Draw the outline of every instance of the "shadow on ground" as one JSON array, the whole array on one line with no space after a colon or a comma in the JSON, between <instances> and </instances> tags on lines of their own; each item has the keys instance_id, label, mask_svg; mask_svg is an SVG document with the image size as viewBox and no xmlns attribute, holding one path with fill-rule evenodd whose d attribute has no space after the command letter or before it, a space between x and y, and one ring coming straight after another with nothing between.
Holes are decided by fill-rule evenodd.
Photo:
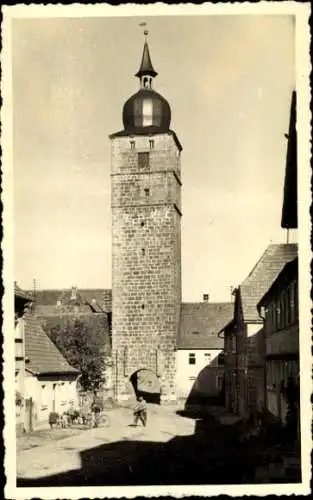
<instances>
[{"instance_id":1,"label":"shadow on ground","mask_svg":"<svg viewBox=\"0 0 313 500\"><path fill-rule=\"evenodd\" d=\"M256 464L253 457L239 440L240 434L236 427L223 425L216 421L214 417L209 415L204 417L194 412L192 416L189 411L187 417L195 419L195 431L193 435L181 437L177 436L166 443L162 443L126 440L108 444L104 444L81 452L81 469L38 479L17 479L17 486L21 487L50 486L66 486L147 485L204 484L227 484L254 483ZM282 482L295 482L286 478ZM265 453L264 460L269 460Z\"/></svg>"}]
</instances>

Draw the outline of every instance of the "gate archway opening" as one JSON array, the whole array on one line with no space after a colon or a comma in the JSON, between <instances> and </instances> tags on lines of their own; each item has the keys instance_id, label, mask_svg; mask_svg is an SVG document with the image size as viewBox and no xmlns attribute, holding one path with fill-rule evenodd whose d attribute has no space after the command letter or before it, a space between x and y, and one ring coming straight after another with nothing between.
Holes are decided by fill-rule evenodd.
<instances>
[{"instance_id":1,"label":"gate archway opening","mask_svg":"<svg viewBox=\"0 0 313 500\"><path fill-rule=\"evenodd\" d=\"M157 376L153 371L146 369L140 369L134 372L130 378L130 381L132 385L137 398L141 395L147 403L160 404L161 389L159 380Z\"/></svg>"}]
</instances>

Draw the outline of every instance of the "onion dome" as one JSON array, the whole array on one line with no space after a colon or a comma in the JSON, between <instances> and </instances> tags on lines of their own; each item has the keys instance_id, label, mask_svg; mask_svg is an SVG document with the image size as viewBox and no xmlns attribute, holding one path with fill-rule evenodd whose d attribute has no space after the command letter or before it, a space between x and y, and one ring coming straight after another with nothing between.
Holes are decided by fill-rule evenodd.
<instances>
[{"instance_id":1,"label":"onion dome","mask_svg":"<svg viewBox=\"0 0 313 500\"><path fill-rule=\"evenodd\" d=\"M140 68L135 76L139 78L140 82L140 87L139 91L127 100L123 109L123 121L125 133L133 134L138 134L164 132L169 131L171 116L171 110L169 105L165 98L163 97L153 89L153 79L158 75L154 69L151 60L147 40L145 40L142 58ZM144 35L148 35L147 30Z\"/></svg>"}]
</instances>

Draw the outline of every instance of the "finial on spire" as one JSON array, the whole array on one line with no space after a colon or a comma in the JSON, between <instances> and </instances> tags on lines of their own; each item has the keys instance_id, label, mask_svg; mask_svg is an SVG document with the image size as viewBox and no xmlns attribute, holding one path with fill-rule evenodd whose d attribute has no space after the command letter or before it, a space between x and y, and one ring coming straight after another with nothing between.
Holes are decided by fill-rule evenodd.
<instances>
[{"instance_id":1,"label":"finial on spire","mask_svg":"<svg viewBox=\"0 0 313 500\"><path fill-rule=\"evenodd\" d=\"M151 60L148 46L147 37L149 33L148 29L144 29L145 40L143 52L142 59L139 71L137 72L135 76L139 77L141 80L143 76L147 76L153 77L157 76L157 72L153 68ZM144 22L139 24L140 27L146 27L147 23Z\"/></svg>"},{"instance_id":2,"label":"finial on spire","mask_svg":"<svg viewBox=\"0 0 313 500\"><path fill-rule=\"evenodd\" d=\"M144 33L145 39L145 41L147 41L147 37L149 33L148 29L147 28L147 23L145 22L143 22L139 24L140 27L144 27L146 28L143 33Z\"/></svg>"}]
</instances>

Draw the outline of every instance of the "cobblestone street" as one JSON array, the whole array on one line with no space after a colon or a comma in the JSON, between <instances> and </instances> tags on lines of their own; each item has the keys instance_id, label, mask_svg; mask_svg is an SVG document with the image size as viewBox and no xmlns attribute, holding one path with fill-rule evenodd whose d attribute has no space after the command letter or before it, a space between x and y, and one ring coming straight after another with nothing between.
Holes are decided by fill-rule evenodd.
<instances>
[{"instance_id":1,"label":"cobblestone street","mask_svg":"<svg viewBox=\"0 0 313 500\"><path fill-rule=\"evenodd\" d=\"M18 486L36 486L47 485L52 486L89 485L206 484L234 484L244 482L254 482L256 470L254 461L246 458L245 453L238 441L238 434L233 426L220 423L212 416L208 416L205 420L181 416L178 407L160 407L152 405L149 408L149 419L147 427L132 427L132 411L126 407L107 411L111 421L110 427L82 431L77 435L25 450L19 450L17 454L17 464Z\"/></svg>"}]
</instances>

